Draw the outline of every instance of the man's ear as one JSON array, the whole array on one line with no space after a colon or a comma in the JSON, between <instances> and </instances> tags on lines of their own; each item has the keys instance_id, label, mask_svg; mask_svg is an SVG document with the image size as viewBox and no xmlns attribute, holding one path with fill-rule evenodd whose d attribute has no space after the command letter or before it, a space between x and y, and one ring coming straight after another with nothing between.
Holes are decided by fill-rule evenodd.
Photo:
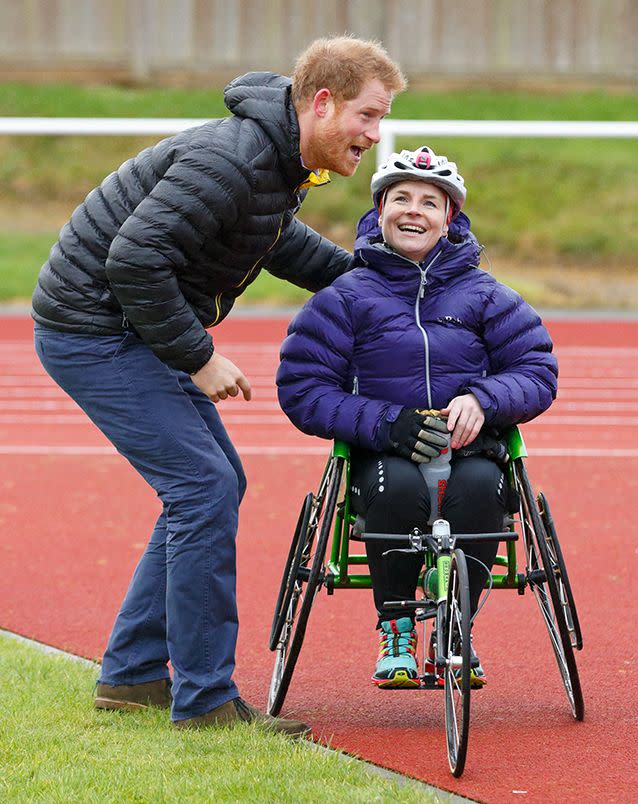
<instances>
[{"instance_id":1,"label":"man's ear","mask_svg":"<svg viewBox=\"0 0 638 804\"><path fill-rule=\"evenodd\" d=\"M333 97L331 91L327 88L323 88L318 90L313 99L313 110L317 116L322 118L326 116L333 101Z\"/></svg>"}]
</instances>

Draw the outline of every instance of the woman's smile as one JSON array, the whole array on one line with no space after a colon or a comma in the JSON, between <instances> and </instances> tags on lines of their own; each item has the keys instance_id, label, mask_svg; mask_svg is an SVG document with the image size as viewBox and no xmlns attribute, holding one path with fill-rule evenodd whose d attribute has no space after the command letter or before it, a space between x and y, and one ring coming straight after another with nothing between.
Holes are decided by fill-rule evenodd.
<instances>
[{"instance_id":1,"label":"woman's smile","mask_svg":"<svg viewBox=\"0 0 638 804\"><path fill-rule=\"evenodd\" d=\"M384 240L396 251L411 260L421 262L437 243L441 236L447 233L446 220L448 205L447 194L437 186L430 183L408 180L391 186L384 199L380 221Z\"/></svg>"}]
</instances>

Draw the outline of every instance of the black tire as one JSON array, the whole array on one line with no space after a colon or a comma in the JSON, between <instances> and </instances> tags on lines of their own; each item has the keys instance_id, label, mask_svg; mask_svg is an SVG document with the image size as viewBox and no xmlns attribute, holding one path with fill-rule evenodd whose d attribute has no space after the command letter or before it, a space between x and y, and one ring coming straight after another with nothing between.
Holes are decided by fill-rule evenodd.
<instances>
[{"instance_id":1,"label":"black tire","mask_svg":"<svg viewBox=\"0 0 638 804\"><path fill-rule=\"evenodd\" d=\"M582 650L583 644L582 634L574 598L567 570L547 500L543 493L539 492L537 500L540 513L545 529L550 560L555 569L554 573L558 582L562 605L566 623L570 632L570 639L572 646L578 650Z\"/></svg>"},{"instance_id":2,"label":"black tire","mask_svg":"<svg viewBox=\"0 0 638 804\"><path fill-rule=\"evenodd\" d=\"M309 528L312 511L315 497L312 493L308 493L302 505L285 566L273 617L269 646L271 652L276 649L295 589L296 581L301 567L306 566L314 537L315 529Z\"/></svg>"},{"instance_id":3,"label":"black tire","mask_svg":"<svg viewBox=\"0 0 638 804\"><path fill-rule=\"evenodd\" d=\"M446 658L446 665L444 669L445 719L448 761L453 776L460 777L463 772L466 759L469 735L471 682L471 644L470 640L471 618L468 574L465 556L462 550L456 549L453 554L448 587L443 639L440 651Z\"/></svg>"},{"instance_id":4,"label":"black tire","mask_svg":"<svg viewBox=\"0 0 638 804\"><path fill-rule=\"evenodd\" d=\"M276 654L269 692L267 708L268 713L274 716L279 713L285 699L302 645L312 605L316 594L324 579L324 561L327 545L331 532L339 492L343 475L344 458L333 457L329 462L318 493L313 504L304 542L307 548L300 551L302 556L294 577L291 572L290 584L293 588L284 616L275 650ZM319 531L314 555L312 549L314 534Z\"/></svg>"},{"instance_id":5,"label":"black tire","mask_svg":"<svg viewBox=\"0 0 638 804\"><path fill-rule=\"evenodd\" d=\"M515 462L514 470L518 485L521 499L521 519L523 538L527 562L527 581L534 594L546 625L560 674L574 718L580 721L584 719L584 704L578 671L575 658L570 625L566 618L563 602L567 597L558 562L553 559L549 546L549 539L523 460L519 458Z\"/></svg>"}]
</instances>

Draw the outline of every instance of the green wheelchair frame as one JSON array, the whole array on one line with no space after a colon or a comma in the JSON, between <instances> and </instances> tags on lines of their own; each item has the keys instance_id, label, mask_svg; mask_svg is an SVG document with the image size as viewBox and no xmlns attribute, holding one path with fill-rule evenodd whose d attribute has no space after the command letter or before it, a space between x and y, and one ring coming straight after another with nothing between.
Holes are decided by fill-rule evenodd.
<instances>
[{"instance_id":1,"label":"green wheelchair frame","mask_svg":"<svg viewBox=\"0 0 638 804\"><path fill-rule=\"evenodd\" d=\"M365 555L350 553L349 531L356 521L350 510L350 499L347 493L342 504L337 507L333 531L331 554L328 563L328 572L324 580L328 595L333 593L335 589L371 588L370 574L353 574L348 570L351 565L367 565L367 559ZM495 566L505 567L506 572L492 573L492 589L517 589L522 595L526 582L525 574L518 574L515 540L506 541L506 555L496 556ZM526 457L527 453L519 429L514 427L508 435L508 450L511 460ZM343 442L335 441L331 456L343 458L346 463L346 488L350 488L350 447ZM428 553L426 557L426 570L431 567L431 557ZM510 483L512 469L510 467Z\"/></svg>"},{"instance_id":2,"label":"green wheelchair frame","mask_svg":"<svg viewBox=\"0 0 638 804\"><path fill-rule=\"evenodd\" d=\"M458 620L455 639L458 644L464 641L461 624L463 609L470 606L458 598L467 593L457 587L467 585L465 557L455 544L456 538L491 538L505 542L505 553L498 555L486 584L489 589L516 589L521 596L529 588L535 596L545 623L573 716L577 721L584 718L584 704L574 651L582 649L582 636L573 595L553 520L544 493L534 494L526 469L527 452L520 430L513 426L506 434L509 459L505 471L519 508L507 518L503 533L474 535L456 534L438 541L430 534L383 535L424 554L424 577L433 577L427 571L438 566L449 567L451 561L462 579L453 581L454 593L435 580L433 590L423 589L424 599L408 602L424 619L435 616L435 605L425 601L428 596L438 598L438 618ZM366 555L352 550L353 543L382 535L356 533L357 520L350 508L350 449L346 443L335 441L316 494L308 493L304 499L285 566L271 630L270 647L276 654L268 701L268 712L274 716L281 710L303 641L311 607L318 590L323 585L330 596L336 589L372 589L370 575L359 570L367 561ZM469 723L469 663L466 682L461 689L453 674L446 674L455 690L446 690L446 726L448 730L448 756L453 774L458 777L463 772ZM526 566L519 568L515 541L523 541ZM464 640L469 644L469 633ZM461 714L453 712L460 707Z\"/></svg>"}]
</instances>

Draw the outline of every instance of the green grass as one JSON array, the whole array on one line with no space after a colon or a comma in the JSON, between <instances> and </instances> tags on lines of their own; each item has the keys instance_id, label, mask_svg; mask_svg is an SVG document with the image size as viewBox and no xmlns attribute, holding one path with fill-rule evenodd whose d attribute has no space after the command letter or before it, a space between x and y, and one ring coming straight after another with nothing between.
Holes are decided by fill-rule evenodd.
<instances>
[{"instance_id":1,"label":"green grass","mask_svg":"<svg viewBox=\"0 0 638 804\"><path fill-rule=\"evenodd\" d=\"M635 140L607 140L427 138L428 144L457 162L469 188L466 208L477 235L495 262L523 265L561 265L561 271L580 268L635 270L638 251L638 145ZM0 300L29 297L35 274L58 230L84 196L121 162L156 141L157 137L0 137ZM600 120L638 120L638 92L628 90L557 93L510 92L493 90L450 90L434 92L409 91L394 100L393 118ZM81 87L61 85L36 86L0 84L0 115L214 117L225 113L220 89L129 89L107 86ZM369 206L369 181L374 168L374 155L368 153L354 179L333 178L332 186L311 191L300 213L303 220L349 249L352 245L355 222ZM295 304L308 296L284 284L260 278L249 290L242 301ZM398 147L417 146L420 140L398 140Z\"/></svg>"},{"instance_id":2,"label":"green grass","mask_svg":"<svg viewBox=\"0 0 638 804\"><path fill-rule=\"evenodd\" d=\"M35 285L40 268L46 259L49 251L57 236L57 232L19 233L0 232L0 302L7 302L15 300L25 300L29 298Z\"/></svg>"},{"instance_id":3,"label":"green grass","mask_svg":"<svg viewBox=\"0 0 638 804\"><path fill-rule=\"evenodd\" d=\"M50 655L0 634L0 672L2 679L2 724L0 728L0 800L14 802L200 802L204 801L299 802L320 800L352 802L421 802L430 800L422 787L409 782L403 785L381 777L351 759L313 750L305 741L297 743L244 724L233 729L180 733L171 726L166 712L149 710L137 713L99 712L91 707L95 670L60 656ZM447 800L444 793L435 800Z\"/></svg>"}]
</instances>

